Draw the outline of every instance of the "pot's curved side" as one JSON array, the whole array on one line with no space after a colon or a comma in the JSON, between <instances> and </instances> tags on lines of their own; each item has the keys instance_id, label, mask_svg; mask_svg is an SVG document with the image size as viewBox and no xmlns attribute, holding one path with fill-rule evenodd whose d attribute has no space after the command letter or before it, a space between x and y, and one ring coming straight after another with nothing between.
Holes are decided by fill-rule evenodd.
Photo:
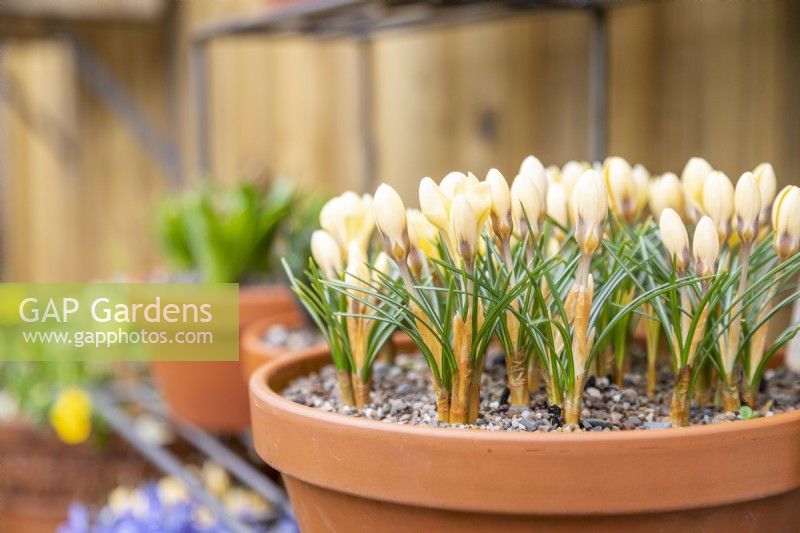
<instances>
[{"instance_id":1,"label":"pot's curved side","mask_svg":"<svg viewBox=\"0 0 800 533\"><path fill-rule=\"evenodd\" d=\"M151 361L151 370L159 391L175 416L208 430L220 432L238 432L250 426L247 379L243 379L241 360L228 361ZM291 291L285 286L270 285L243 287L239 292L239 310L240 328L258 318L275 315L289 317L298 315Z\"/></svg>"},{"instance_id":2,"label":"pot's curved side","mask_svg":"<svg viewBox=\"0 0 800 533\"><path fill-rule=\"evenodd\" d=\"M255 444L260 456L286 476L290 491L309 493L311 486L321 496L329 492L369 501L386 502L404 507L474 514L568 517L579 515L626 515L680 511L704 513L715 507L770 498L777 505L790 499L797 510L800 484L800 412L729 424L662 431L557 434L445 430L389 424L325 413L290 402L276 393L291 379L315 370L325 363L328 357L319 355L274 362L259 370L251 379L251 405ZM769 511L778 518L787 510L782 507Z\"/></svg>"}]
</instances>

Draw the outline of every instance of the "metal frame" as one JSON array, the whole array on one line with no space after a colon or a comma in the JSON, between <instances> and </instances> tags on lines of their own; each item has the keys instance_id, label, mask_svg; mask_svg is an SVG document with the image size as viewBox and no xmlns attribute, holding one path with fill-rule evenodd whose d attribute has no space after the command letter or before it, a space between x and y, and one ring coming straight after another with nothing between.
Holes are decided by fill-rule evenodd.
<instances>
[{"instance_id":1,"label":"metal frame","mask_svg":"<svg viewBox=\"0 0 800 533\"><path fill-rule=\"evenodd\" d=\"M180 480L197 500L209 508L222 523L236 533L246 533L252 528L230 515L219 500L205 489L201 482L185 466L176 456L163 447L146 441L136 433L134 420L124 409L124 404L130 404L168 423L177 435L224 468L242 483L258 493L274 506L276 513L275 518L292 515L291 507L283 491L267 477L229 449L215 437L189 423L172 419L153 390L145 386L131 389L99 389L92 391L93 406L98 414L128 443L161 471Z\"/></svg>"},{"instance_id":2,"label":"metal frame","mask_svg":"<svg viewBox=\"0 0 800 533\"><path fill-rule=\"evenodd\" d=\"M252 14L232 17L204 25L195 31L191 42L190 63L197 128L197 163L202 174L208 177L212 164L209 107L210 102L208 47L216 38L260 34L269 36L302 35L318 38L355 37L359 41L358 81L361 97L359 121L363 144L362 157L363 184L366 190L374 186L377 156L373 131L372 58L370 43L373 36L381 32L484 21L517 15L536 9L590 9L593 19L589 56L589 106L590 120L589 145L593 159L601 160L605 157L607 124L607 62L608 50L606 9L625 0L525 0L446 2L401 1L391 2L375 2L360 0L317 0L268 9Z\"/></svg>"}]
</instances>

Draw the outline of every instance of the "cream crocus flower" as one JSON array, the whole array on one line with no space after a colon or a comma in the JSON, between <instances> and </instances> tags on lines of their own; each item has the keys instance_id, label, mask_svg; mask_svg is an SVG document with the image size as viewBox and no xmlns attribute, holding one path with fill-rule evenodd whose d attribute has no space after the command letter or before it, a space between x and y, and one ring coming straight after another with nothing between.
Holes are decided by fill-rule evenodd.
<instances>
[{"instance_id":1,"label":"cream crocus flower","mask_svg":"<svg viewBox=\"0 0 800 533\"><path fill-rule=\"evenodd\" d=\"M761 201L759 188L754 176L751 172L745 172L739 179L736 185L734 196L735 214L736 226L739 236L743 243L748 244L752 243L758 234L759 226L759 219L761 212Z\"/></svg>"},{"instance_id":2,"label":"cream crocus flower","mask_svg":"<svg viewBox=\"0 0 800 533\"><path fill-rule=\"evenodd\" d=\"M310 243L311 247L312 256L314 260L328 279L337 279L342 268L342 256L340 247L334 238L326 230L315 230L312 234Z\"/></svg>"},{"instance_id":3,"label":"cream crocus flower","mask_svg":"<svg viewBox=\"0 0 800 533\"><path fill-rule=\"evenodd\" d=\"M636 186L636 202L637 216L643 212L648 203L649 193L649 187L651 179L651 174L642 164L635 164L632 170L633 179Z\"/></svg>"},{"instance_id":4,"label":"cream crocus flower","mask_svg":"<svg viewBox=\"0 0 800 533\"><path fill-rule=\"evenodd\" d=\"M438 241L438 230L419 210L413 209L408 209L406 215L408 226L408 234L411 244L427 258L439 258Z\"/></svg>"},{"instance_id":5,"label":"cream crocus flower","mask_svg":"<svg viewBox=\"0 0 800 533\"><path fill-rule=\"evenodd\" d=\"M636 215L637 209L637 189L630 164L623 158L614 156L606 159L602 166L603 177L608 194L609 202L612 211L627 222L632 222Z\"/></svg>"},{"instance_id":6,"label":"cream crocus flower","mask_svg":"<svg viewBox=\"0 0 800 533\"><path fill-rule=\"evenodd\" d=\"M714 169L705 159L697 157L691 157L683 170L681 177L685 195L687 215L691 221L697 222L704 213L703 204L703 198L704 184L707 177Z\"/></svg>"},{"instance_id":7,"label":"cream crocus flower","mask_svg":"<svg viewBox=\"0 0 800 533\"><path fill-rule=\"evenodd\" d=\"M548 188L552 183L557 183L561 181L560 168L556 165L551 165L545 168L545 174L548 184Z\"/></svg>"},{"instance_id":8,"label":"cream crocus flower","mask_svg":"<svg viewBox=\"0 0 800 533\"><path fill-rule=\"evenodd\" d=\"M586 162L568 161L562 168L561 173L561 182L564 186L566 190L568 198L571 198L575 185L585 170L589 169L591 167ZM568 202L569 219L571 224L575 224L575 214L572 210L571 202Z\"/></svg>"},{"instance_id":9,"label":"cream crocus flower","mask_svg":"<svg viewBox=\"0 0 800 533\"><path fill-rule=\"evenodd\" d=\"M350 246L345 273L345 281L350 285L361 288L367 288L372 276L368 264L368 259L365 251L361 249L357 242L353 241ZM363 292L354 290L350 292L354 296L363 297Z\"/></svg>"},{"instance_id":10,"label":"cream crocus flower","mask_svg":"<svg viewBox=\"0 0 800 533\"><path fill-rule=\"evenodd\" d=\"M686 228L677 212L670 208L665 208L661 213L659 221L660 237L671 259L679 272L684 273L689 263L689 243L688 234Z\"/></svg>"},{"instance_id":11,"label":"cream crocus flower","mask_svg":"<svg viewBox=\"0 0 800 533\"><path fill-rule=\"evenodd\" d=\"M528 176L533 182L540 196L540 204L542 208L543 215L546 199L546 195L548 184L545 169L539 159L529 154L523 161L520 166L519 174Z\"/></svg>"},{"instance_id":12,"label":"cream crocus flower","mask_svg":"<svg viewBox=\"0 0 800 533\"><path fill-rule=\"evenodd\" d=\"M590 255L599 249L602 239L604 222L608 209L608 194L599 172L593 169L585 171L576 184L572 197L572 204L576 217L575 239L582 253Z\"/></svg>"},{"instance_id":13,"label":"cream crocus flower","mask_svg":"<svg viewBox=\"0 0 800 533\"><path fill-rule=\"evenodd\" d=\"M549 185L547 192L547 196L546 207L547 215L564 228L569 227L568 200L567 191L563 184L556 182ZM559 229L557 233L563 235L563 231Z\"/></svg>"},{"instance_id":14,"label":"cream crocus flower","mask_svg":"<svg viewBox=\"0 0 800 533\"><path fill-rule=\"evenodd\" d=\"M760 163L753 171L754 177L759 189L762 209L760 216L760 225L766 225L770 219L770 213L772 205L777 189L777 181L775 172L773 166L769 163Z\"/></svg>"},{"instance_id":15,"label":"cream crocus flower","mask_svg":"<svg viewBox=\"0 0 800 533\"><path fill-rule=\"evenodd\" d=\"M680 214L684 213L684 193L682 184L675 174L671 173L666 173L661 176L657 177L650 182L649 191L649 209L655 220L659 220L662 212L669 207Z\"/></svg>"},{"instance_id":16,"label":"cream crocus flower","mask_svg":"<svg viewBox=\"0 0 800 533\"><path fill-rule=\"evenodd\" d=\"M367 194L360 196L352 191L348 191L330 200L324 205L320 213L320 226L333 236L346 256L352 242L356 242L362 250L366 251L375 224L374 220L371 195Z\"/></svg>"},{"instance_id":17,"label":"cream crocus flower","mask_svg":"<svg viewBox=\"0 0 800 533\"><path fill-rule=\"evenodd\" d=\"M398 193L390 186L384 183L379 186L375 193L373 203L375 223L384 239L387 249L398 263L405 261L408 254L409 242L406 219L406 209Z\"/></svg>"},{"instance_id":18,"label":"cream crocus flower","mask_svg":"<svg viewBox=\"0 0 800 533\"><path fill-rule=\"evenodd\" d=\"M419 200L421 211L430 222L443 232L447 233L449 229L449 216L451 199L444 194L436 183L429 177L424 177L421 181L419 187Z\"/></svg>"},{"instance_id":19,"label":"cream crocus flower","mask_svg":"<svg viewBox=\"0 0 800 533\"><path fill-rule=\"evenodd\" d=\"M478 248L478 243L482 226L480 222L479 215L466 195L458 195L453 202L450 215L451 223L451 232L457 253L469 264L473 262Z\"/></svg>"},{"instance_id":20,"label":"cream crocus flower","mask_svg":"<svg viewBox=\"0 0 800 533\"><path fill-rule=\"evenodd\" d=\"M543 217L545 210L540 192L533 178L528 174L519 173L513 181L511 188L511 204L514 232L517 236L523 239L527 236L529 225L534 235L538 235L539 227L539 222Z\"/></svg>"},{"instance_id":21,"label":"cream crocus flower","mask_svg":"<svg viewBox=\"0 0 800 533\"><path fill-rule=\"evenodd\" d=\"M373 262L373 269L371 273L371 278L374 283L379 283L381 278L377 275L379 273L385 276L391 276L392 270L392 262L388 255L385 252L381 251L375 258Z\"/></svg>"},{"instance_id":22,"label":"cream crocus flower","mask_svg":"<svg viewBox=\"0 0 800 533\"><path fill-rule=\"evenodd\" d=\"M721 242L726 241L730 233L732 220L734 213L734 188L730 179L723 173L719 171L712 171L706 178L703 188L703 206L706 213L712 220L716 226L719 236Z\"/></svg>"},{"instance_id":23,"label":"cream crocus flower","mask_svg":"<svg viewBox=\"0 0 800 533\"><path fill-rule=\"evenodd\" d=\"M488 173L485 180L490 187L492 204L491 207L491 214L492 228L495 234L502 241L506 241L510 236L513 229L513 224L511 208L511 194L509 186L504 176L497 169L491 168Z\"/></svg>"},{"instance_id":24,"label":"cream crocus flower","mask_svg":"<svg viewBox=\"0 0 800 533\"><path fill-rule=\"evenodd\" d=\"M774 246L780 258L785 259L795 254L800 246L800 187L789 185L784 188L777 196L772 208L772 221L774 232Z\"/></svg>"},{"instance_id":25,"label":"cream crocus flower","mask_svg":"<svg viewBox=\"0 0 800 533\"><path fill-rule=\"evenodd\" d=\"M720 250L720 243L718 238L716 226L710 217L704 215L698 223L695 229L693 241L693 252L695 264L695 270L698 276L703 277L713 275L716 270L716 264Z\"/></svg>"}]
</instances>

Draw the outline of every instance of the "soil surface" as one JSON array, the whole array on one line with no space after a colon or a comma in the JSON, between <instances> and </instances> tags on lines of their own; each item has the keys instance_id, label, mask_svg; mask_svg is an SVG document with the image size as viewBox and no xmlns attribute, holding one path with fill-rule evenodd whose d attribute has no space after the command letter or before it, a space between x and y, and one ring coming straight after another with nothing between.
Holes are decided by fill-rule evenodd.
<instances>
[{"instance_id":1,"label":"soil surface","mask_svg":"<svg viewBox=\"0 0 800 533\"><path fill-rule=\"evenodd\" d=\"M502 354L487 356L488 364L482 378L480 415L475 425L453 425L438 423L434 397L427 366L421 357L400 355L393 365L377 362L373 369L373 402L361 412L339 402L336 373L333 365L324 366L320 371L295 380L282 392L283 396L297 403L326 411L390 423L478 429L497 431L604 431L665 429L670 427L669 410L673 381L672 373L666 368L659 372L656 395L650 400L646 394L646 379L643 374L634 371L625 375L623 388L615 386L608 377L590 377L584 389L581 427L564 427L559 407L547 405L544 390L533 393L529 408L510 408L507 402L506 373ZM782 368L766 371L758 398L760 409L751 416L770 416L800 408L800 376ZM743 419L742 413L724 412L712 403L705 406L692 406L690 425L716 424Z\"/></svg>"},{"instance_id":2,"label":"soil surface","mask_svg":"<svg viewBox=\"0 0 800 533\"><path fill-rule=\"evenodd\" d=\"M271 347L280 348L285 348L291 352L302 350L318 344L324 343L324 339L317 329L308 327L292 328L282 325L274 325L265 331L261 339L263 343Z\"/></svg>"}]
</instances>

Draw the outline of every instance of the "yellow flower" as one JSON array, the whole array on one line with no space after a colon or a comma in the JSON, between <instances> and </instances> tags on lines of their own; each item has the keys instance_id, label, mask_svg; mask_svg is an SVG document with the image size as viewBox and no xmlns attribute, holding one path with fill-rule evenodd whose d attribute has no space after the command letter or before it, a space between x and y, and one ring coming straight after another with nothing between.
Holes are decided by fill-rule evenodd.
<instances>
[{"instance_id":1,"label":"yellow flower","mask_svg":"<svg viewBox=\"0 0 800 533\"><path fill-rule=\"evenodd\" d=\"M777 182L775 172L773 166L769 163L761 163L753 170L753 174L759 189L762 208L760 219L760 224L765 225L769 223L772 204L777 190Z\"/></svg>"},{"instance_id":2,"label":"yellow flower","mask_svg":"<svg viewBox=\"0 0 800 533\"><path fill-rule=\"evenodd\" d=\"M497 169L491 168L487 174L486 181L490 185L492 202L491 213L492 227L494 232L500 240L508 239L512 231L513 227L511 209L511 195L508 183L502 174Z\"/></svg>"},{"instance_id":3,"label":"yellow flower","mask_svg":"<svg viewBox=\"0 0 800 533\"><path fill-rule=\"evenodd\" d=\"M636 164L632 170L633 178L636 185L636 213L638 217L641 214L647 205L649 193L649 187L651 179L651 176L648 170L642 164Z\"/></svg>"},{"instance_id":4,"label":"yellow flower","mask_svg":"<svg viewBox=\"0 0 800 533\"><path fill-rule=\"evenodd\" d=\"M670 208L666 208L661 212L659 223L660 233L661 239L666 249L679 272L684 272L687 267L689 259L689 245L688 234L686 228L677 212Z\"/></svg>"},{"instance_id":5,"label":"yellow flower","mask_svg":"<svg viewBox=\"0 0 800 533\"><path fill-rule=\"evenodd\" d=\"M368 194L361 196L352 191L348 191L330 200L324 205L320 212L320 226L335 238L345 258L352 242L358 243L359 250L366 251L375 224L372 206L372 197Z\"/></svg>"},{"instance_id":6,"label":"yellow flower","mask_svg":"<svg viewBox=\"0 0 800 533\"><path fill-rule=\"evenodd\" d=\"M572 197L572 205L576 218L575 238L582 253L587 254L593 254L600 246L603 234L603 227L608 208L608 195L602 178L597 170L586 170L575 186Z\"/></svg>"},{"instance_id":7,"label":"yellow flower","mask_svg":"<svg viewBox=\"0 0 800 533\"><path fill-rule=\"evenodd\" d=\"M384 183L380 185L376 191L373 202L375 222L386 243L386 248L398 263L406 260L409 246L406 222L406 209L398 193L390 186Z\"/></svg>"},{"instance_id":8,"label":"yellow flower","mask_svg":"<svg viewBox=\"0 0 800 533\"><path fill-rule=\"evenodd\" d=\"M728 177L723 173L719 171L712 171L706 178L703 187L703 206L705 211L715 224L720 238L720 242L724 242L730 234L731 227L731 223L734 213L734 188L732 183Z\"/></svg>"},{"instance_id":9,"label":"yellow flower","mask_svg":"<svg viewBox=\"0 0 800 533\"><path fill-rule=\"evenodd\" d=\"M341 251L335 239L325 230L315 230L312 234L310 243L311 247L312 256L323 272L328 279L337 279L343 263Z\"/></svg>"},{"instance_id":10,"label":"yellow flower","mask_svg":"<svg viewBox=\"0 0 800 533\"><path fill-rule=\"evenodd\" d=\"M466 195L459 195L454 199L451 211L451 230L455 245L455 249L462 258L469 263L474 260L480 236L481 228L479 217L476 211Z\"/></svg>"},{"instance_id":11,"label":"yellow flower","mask_svg":"<svg viewBox=\"0 0 800 533\"><path fill-rule=\"evenodd\" d=\"M695 263L695 269L697 274L704 277L714 274L719 253L719 241L715 225L710 217L704 215L696 226L693 241L693 252Z\"/></svg>"},{"instance_id":12,"label":"yellow flower","mask_svg":"<svg viewBox=\"0 0 800 533\"><path fill-rule=\"evenodd\" d=\"M683 186L675 174L669 172L652 180L649 186L649 208L654 220L659 220L663 211L668 208L674 209L681 216L684 212L684 195Z\"/></svg>"},{"instance_id":13,"label":"yellow flower","mask_svg":"<svg viewBox=\"0 0 800 533\"><path fill-rule=\"evenodd\" d=\"M81 389L74 387L69 387L61 391L50 410L49 419L52 426L61 440L67 444L79 444L86 441L91 433L91 421L92 407L89 395Z\"/></svg>"},{"instance_id":14,"label":"yellow flower","mask_svg":"<svg viewBox=\"0 0 800 533\"><path fill-rule=\"evenodd\" d=\"M693 157L689 159L683 171L681 177L685 194L687 213L691 221L697 222L704 213L703 204L703 196L704 184L707 177L713 170L711 166L705 159L697 157Z\"/></svg>"},{"instance_id":15,"label":"yellow flower","mask_svg":"<svg viewBox=\"0 0 800 533\"><path fill-rule=\"evenodd\" d=\"M408 224L408 230L409 238L413 246L423 253L426 258L439 258L438 241L439 237L437 228L419 210L413 209L408 209L406 216Z\"/></svg>"},{"instance_id":16,"label":"yellow flower","mask_svg":"<svg viewBox=\"0 0 800 533\"><path fill-rule=\"evenodd\" d=\"M745 172L738 181L735 189L734 200L736 216L736 225L739 236L744 243L750 243L755 239L758 233L759 225L759 219L761 212L761 201L759 188L753 174L749 172Z\"/></svg>"},{"instance_id":17,"label":"yellow flower","mask_svg":"<svg viewBox=\"0 0 800 533\"><path fill-rule=\"evenodd\" d=\"M630 164L624 159L620 157L608 157L603 164L602 171L611 210L625 221L632 222L637 213L637 187Z\"/></svg>"},{"instance_id":18,"label":"yellow flower","mask_svg":"<svg viewBox=\"0 0 800 533\"><path fill-rule=\"evenodd\" d=\"M776 198L772 210L772 221L774 232L774 247L781 258L785 259L795 254L800 246L800 187L790 185L783 188Z\"/></svg>"}]
</instances>

